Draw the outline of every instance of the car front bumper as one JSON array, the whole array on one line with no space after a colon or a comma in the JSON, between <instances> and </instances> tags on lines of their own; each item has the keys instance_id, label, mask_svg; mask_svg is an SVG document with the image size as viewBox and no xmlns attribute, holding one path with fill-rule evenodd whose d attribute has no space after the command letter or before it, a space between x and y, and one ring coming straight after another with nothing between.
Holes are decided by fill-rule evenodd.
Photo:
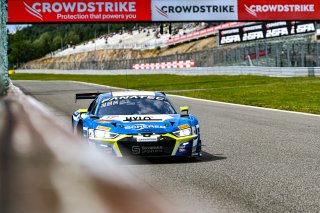
<instances>
[{"instance_id":1,"label":"car front bumper","mask_svg":"<svg viewBox=\"0 0 320 213\"><path fill-rule=\"evenodd\" d=\"M88 139L89 143L93 146L103 151L114 155L118 157L132 156L149 157L160 157L181 156L185 156L194 157L201 156L201 142L197 135L193 135L179 138L171 134L162 134L157 142L138 142L134 135L120 135L114 139Z\"/></svg>"}]
</instances>

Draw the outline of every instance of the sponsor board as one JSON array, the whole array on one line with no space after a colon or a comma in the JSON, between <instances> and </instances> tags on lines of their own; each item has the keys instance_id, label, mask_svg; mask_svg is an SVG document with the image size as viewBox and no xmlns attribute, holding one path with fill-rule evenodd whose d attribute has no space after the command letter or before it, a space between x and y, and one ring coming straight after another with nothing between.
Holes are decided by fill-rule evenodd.
<instances>
[{"instance_id":1,"label":"sponsor board","mask_svg":"<svg viewBox=\"0 0 320 213\"><path fill-rule=\"evenodd\" d=\"M195 21L193 20L201 21L205 21L212 20L210 21L219 20L238 20L237 0L227 0L223 1L217 0L196 0L198 1L190 0L183 0L185 1L177 0L164 1L162 0L152 0L152 21Z\"/></svg>"},{"instance_id":2,"label":"sponsor board","mask_svg":"<svg viewBox=\"0 0 320 213\"><path fill-rule=\"evenodd\" d=\"M25 23L48 22L105 22L128 21L151 21L151 2L143 0L124 0L94 1L88 0L74 1L52 0L43 1L35 0L8 0L8 23Z\"/></svg>"},{"instance_id":3,"label":"sponsor board","mask_svg":"<svg viewBox=\"0 0 320 213\"><path fill-rule=\"evenodd\" d=\"M178 43L183 41L187 41L193 39L207 36L209 35L218 33L218 31L224 29L238 26L246 24L243 22L229 22L216 26L212 27L198 31L194 32L184 35L179 35L164 42L167 44L171 44Z\"/></svg>"},{"instance_id":4,"label":"sponsor board","mask_svg":"<svg viewBox=\"0 0 320 213\"><path fill-rule=\"evenodd\" d=\"M253 0L226 0L224 1L216 0L116 0L101 1L81 0L72 1L56 0L49 0L45 1L35 0L8 0L8 23L36 23L59 22L63 23L68 22L112 22L163 21L167 22L172 21L243 21L259 20L261 21L284 20L315 20L320 19L320 2L312 0L263 0L259 1Z\"/></svg>"},{"instance_id":5,"label":"sponsor board","mask_svg":"<svg viewBox=\"0 0 320 213\"><path fill-rule=\"evenodd\" d=\"M319 16L320 10L320 2L312 0L296 0L292 1L284 0L263 0L259 1L253 0L238 0L239 20L312 20L319 19L320 15Z\"/></svg>"},{"instance_id":6,"label":"sponsor board","mask_svg":"<svg viewBox=\"0 0 320 213\"><path fill-rule=\"evenodd\" d=\"M269 22L261 23L234 28L220 31L219 34L219 45L238 43L240 42L253 41L264 39L268 39L285 36L294 35L300 34L311 33L315 32L316 26L314 22L279 21L281 22Z\"/></svg>"}]
</instances>

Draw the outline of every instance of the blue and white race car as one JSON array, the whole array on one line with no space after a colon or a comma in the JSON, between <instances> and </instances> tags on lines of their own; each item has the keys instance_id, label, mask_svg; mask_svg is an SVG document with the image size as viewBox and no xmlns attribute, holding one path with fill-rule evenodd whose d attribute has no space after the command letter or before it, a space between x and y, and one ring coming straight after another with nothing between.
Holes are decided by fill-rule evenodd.
<instances>
[{"instance_id":1,"label":"blue and white race car","mask_svg":"<svg viewBox=\"0 0 320 213\"><path fill-rule=\"evenodd\" d=\"M157 157L176 156L183 156L193 158L201 156L201 145L199 124L197 118L188 113L188 107L181 107L179 115L165 94L160 92L125 91L127 92L97 93L76 94L76 99L94 99L88 109L80 109L75 112L72 117L74 131L82 136L91 144L102 150L113 154L119 157L130 156Z\"/></svg>"}]
</instances>

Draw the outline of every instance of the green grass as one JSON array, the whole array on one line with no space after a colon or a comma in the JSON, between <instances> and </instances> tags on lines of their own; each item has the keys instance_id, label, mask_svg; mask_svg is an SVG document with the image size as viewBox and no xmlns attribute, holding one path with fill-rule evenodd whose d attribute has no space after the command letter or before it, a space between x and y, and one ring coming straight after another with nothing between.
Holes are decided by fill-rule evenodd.
<instances>
[{"instance_id":1,"label":"green grass","mask_svg":"<svg viewBox=\"0 0 320 213\"><path fill-rule=\"evenodd\" d=\"M63 75L41 74L16 74L9 77L13 80L68 80L88 82L111 86L127 88L127 83L126 78L128 78L128 88L133 89L156 91L169 91L174 94L219 101L272 108L311 113L320 114L320 78L280 78L257 76L187 76L165 75L142 75L120 76L105 76L83 75Z\"/></svg>"}]
</instances>

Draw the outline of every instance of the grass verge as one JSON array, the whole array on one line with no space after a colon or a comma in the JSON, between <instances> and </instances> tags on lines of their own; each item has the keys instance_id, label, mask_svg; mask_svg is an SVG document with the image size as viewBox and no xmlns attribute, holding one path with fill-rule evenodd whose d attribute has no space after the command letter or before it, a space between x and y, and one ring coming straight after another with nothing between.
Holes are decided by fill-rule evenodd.
<instances>
[{"instance_id":1,"label":"grass verge","mask_svg":"<svg viewBox=\"0 0 320 213\"><path fill-rule=\"evenodd\" d=\"M13 80L67 80L87 82L111 86L126 88L128 83L128 89L134 89L156 91L169 91L169 93L174 94L192 97L233 103L295 111L320 114L320 78L313 78L309 77L301 78L281 78L258 76L187 76L165 75L139 75L119 76L76 75L31 74L16 74L9 77Z\"/></svg>"}]
</instances>

